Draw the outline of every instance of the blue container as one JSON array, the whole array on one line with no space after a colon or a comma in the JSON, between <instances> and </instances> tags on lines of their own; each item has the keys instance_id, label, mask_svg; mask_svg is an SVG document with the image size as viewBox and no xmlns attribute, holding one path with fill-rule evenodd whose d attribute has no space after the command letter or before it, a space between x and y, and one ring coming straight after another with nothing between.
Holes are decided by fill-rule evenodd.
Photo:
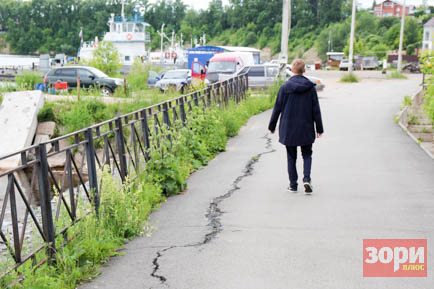
<instances>
[{"instance_id":1,"label":"blue container","mask_svg":"<svg viewBox=\"0 0 434 289\"><path fill-rule=\"evenodd\" d=\"M45 91L45 84L43 83L39 83L35 85L36 90Z\"/></svg>"},{"instance_id":2,"label":"blue container","mask_svg":"<svg viewBox=\"0 0 434 289\"><path fill-rule=\"evenodd\" d=\"M50 94L53 94L54 95L56 90L55 89L54 87L49 87L47 91L49 95Z\"/></svg>"}]
</instances>

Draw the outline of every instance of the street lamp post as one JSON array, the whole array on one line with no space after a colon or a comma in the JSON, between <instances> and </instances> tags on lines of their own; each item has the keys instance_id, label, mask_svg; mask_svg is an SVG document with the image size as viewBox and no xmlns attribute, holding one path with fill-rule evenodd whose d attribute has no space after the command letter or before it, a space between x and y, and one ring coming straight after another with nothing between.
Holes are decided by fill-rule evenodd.
<instances>
[{"instance_id":1,"label":"street lamp post","mask_svg":"<svg viewBox=\"0 0 434 289\"><path fill-rule=\"evenodd\" d=\"M352 11L351 30L350 39L349 58L349 65L348 70L350 74L353 72L353 58L354 42L355 26L356 8L356 0L353 0Z\"/></svg>"},{"instance_id":2,"label":"street lamp post","mask_svg":"<svg viewBox=\"0 0 434 289\"><path fill-rule=\"evenodd\" d=\"M401 21L400 39L399 44L398 60L397 69L398 73L401 73L402 65L402 52L403 44L404 28L405 20L406 4L405 0L403 1L403 5L401 13L402 14Z\"/></svg>"},{"instance_id":3,"label":"street lamp post","mask_svg":"<svg viewBox=\"0 0 434 289\"><path fill-rule=\"evenodd\" d=\"M290 22L291 14L291 1L289 0L283 0L282 21L281 45L281 49L280 70L280 76L282 79L286 79L286 66L288 59L288 43L290 30L291 20Z\"/></svg>"}]
</instances>

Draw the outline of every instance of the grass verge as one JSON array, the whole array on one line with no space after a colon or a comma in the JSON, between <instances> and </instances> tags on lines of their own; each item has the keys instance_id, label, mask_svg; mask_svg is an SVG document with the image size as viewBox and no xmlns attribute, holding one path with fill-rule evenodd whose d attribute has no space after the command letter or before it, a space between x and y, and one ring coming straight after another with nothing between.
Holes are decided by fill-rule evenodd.
<instances>
[{"instance_id":1,"label":"grass verge","mask_svg":"<svg viewBox=\"0 0 434 289\"><path fill-rule=\"evenodd\" d=\"M406 78L408 77L403 74L396 71L391 72L393 73L387 75L387 78L394 79L408 79Z\"/></svg>"},{"instance_id":2,"label":"grass verge","mask_svg":"<svg viewBox=\"0 0 434 289\"><path fill-rule=\"evenodd\" d=\"M360 80L355 74L351 73L346 73L340 80L340 82L347 83L356 83L360 81Z\"/></svg>"}]
</instances>

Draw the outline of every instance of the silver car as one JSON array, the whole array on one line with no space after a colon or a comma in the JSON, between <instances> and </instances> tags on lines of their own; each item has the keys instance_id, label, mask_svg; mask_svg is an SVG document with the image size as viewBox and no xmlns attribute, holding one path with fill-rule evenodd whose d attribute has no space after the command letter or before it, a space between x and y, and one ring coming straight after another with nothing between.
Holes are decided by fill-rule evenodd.
<instances>
[{"instance_id":1,"label":"silver car","mask_svg":"<svg viewBox=\"0 0 434 289\"><path fill-rule=\"evenodd\" d=\"M181 69L179 70L173 70L167 71L164 75L162 79L156 82L155 87L159 89L164 92L168 90L169 88L173 88L177 90L178 91L182 91L183 93L184 88L191 84L191 71L187 69Z\"/></svg>"},{"instance_id":2,"label":"silver car","mask_svg":"<svg viewBox=\"0 0 434 289\"><path fill-rule=\"evenodd\" d=\"M245 73L249 74L248 75L249 88L266 88L270 86L274 85L278 77L279 69L279 65L273 64L261 64L259 65L247 66L238 73L239 75ZM325 85L322 80L316 77L304 75L307 78L316 85L316 89L319 91L324 89ZM293 74L287 65L286 72L289 79Z\"/></svg>"},{"instance_id":3,"label":"silver car","mask_svg":"<svg viewBox=\"0 0 434 289\"><path fill-rule=\"evenodd\" d=\"M240 75L245 73L249 74L248 75L249 88L265 88L273 85L277 78L277 75L279 71L279 66L272 64L258 64L260 65L245 66L238 74Z\"/></svg>"}]
</instances>

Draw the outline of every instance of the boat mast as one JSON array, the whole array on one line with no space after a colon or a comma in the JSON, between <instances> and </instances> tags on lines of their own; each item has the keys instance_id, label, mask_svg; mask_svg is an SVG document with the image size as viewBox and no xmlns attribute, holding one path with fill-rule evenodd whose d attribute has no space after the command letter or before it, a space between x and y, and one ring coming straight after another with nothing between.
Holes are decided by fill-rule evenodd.
<instances>
[{"instance_id":1,"label":"boat mast","mask_svg":"<svg viewBox=\"0 0 434 289\"><path fill-rule=\"evenodd\" d=\"M124 3L125 5L124 0L122 0L122 4L121 13L122 21L124 21L125 14L124 13Z\"/></svg>"}]
</instances>

